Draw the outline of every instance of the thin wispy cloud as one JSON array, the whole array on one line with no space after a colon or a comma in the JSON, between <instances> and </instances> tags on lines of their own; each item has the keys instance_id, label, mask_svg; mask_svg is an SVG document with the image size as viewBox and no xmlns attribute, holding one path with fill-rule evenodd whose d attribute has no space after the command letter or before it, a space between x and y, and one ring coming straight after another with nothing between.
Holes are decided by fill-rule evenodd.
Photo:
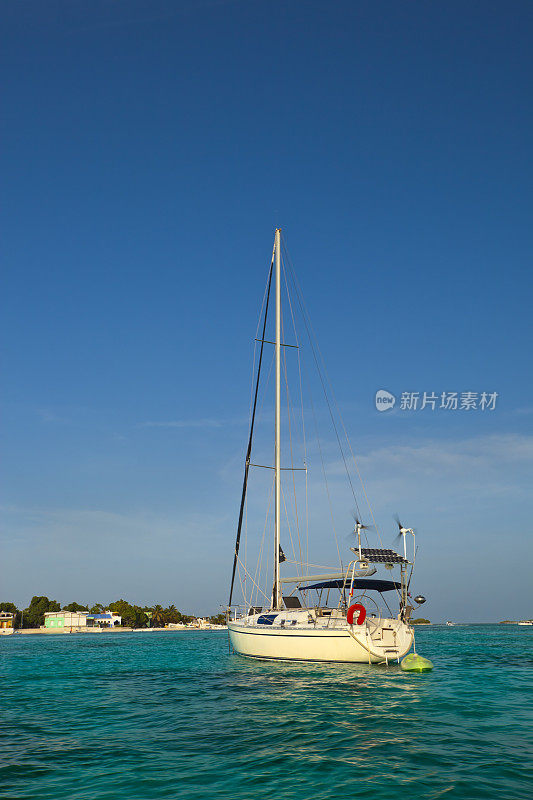
<instances>
[{"instance_id":1,"label":"thin wispy cloud","mask_svg":"<svg viewBox=\"0 0 533 800\"><path fill-rule=\"evenodd\" d=\"M495 434L489 436L477 437L448 441L425 440L411 445L393 445L377 449L359 457L359 464L369 467L401 465L403 469L415 470L421 468L435 470L464 468L497 466L504 462L533 461L533 436L516 434Z\"/></svg>"},{"instance_id":2,"label":"thin wispy cloud","mask_svg":"<svg viewBox=\"0 0 533 800\"><path fill-rule=\"evenodd\" d=\"M66 424L71 422L71 420L64 416L62 416L48 409L38 409L37 413L43 422L48 423L55 423Z\"/></svg>"},{"instance_id":3,"label":"thin wispy cloud","mask_svg":"<svg viewBox=\"0 0 533 800\"><path fill-rule=\"evenodd\" d=\"M533 436L517 434L496 434L488 436L472 437L454 440L423 439L409 444L393 444L372 449L365 453L356 453L358 466L365 471L369 470L401 467L402 471L416 472L420 470L433 472L447 470L468 469L481 466L486 467L498 466L503 462L533 461ZM342 460L336 460L328 463L328 471L334 474L343 474L345 469ZM328 445L333 449L333 444Z\"/></svg>"},{"instance_id":4,"label":"thin wispy cloud","mask_svg":"<svg viewBox=\"0 0 533 800\"><path fill-rule=\"evenodd\" d=\"M357 455L357 461L369 500L374 509L413 508L430 518L436 510L453 507L460 517L477 509L480 520L484 513L480 503L493 508L499 502L512 502L515 515L522 514L529 502L531 478L533 471L533 436L513 434L502 434L443 441L424 439L407 444L393 443L385 447L375 447ZM336 508L342 508L347 502L347 484L344 462L340 459L327 459L326 466L330 494ZM310 496L321 497L323 478L316 470L308 474ZM360 482L351 459L346 459L358 500L366 505ZM333 444L328 442L328 452L332 452Z\"/></svg>"},{"instance_id":5,"label":"thin wispy cloud","mask_svg":"<svg viewBox=\"0 0 533 800\"><path fill-rule=\"evenodd\" d=\"M221 419L213 418L183 419L158 421L156 420L150 420L139 423L138 427L145 428L189 429L190 428L221 428L229 426L248 424L248 418L244 417L238 417Z\"/></svg>"},{"instance_id":6,"label":"thin wispy cloud","mask_svg":"<svg viewBox=\"0 0 533 800\"><path fill-rule=\"evenodd\" d=\"M36 527L54 532L54 536L62 537L66 535L70 539L86 535L93 538L108 537L112 531L114 541L123 535L130 541L140 534L149 545L156 532L162 536L176 539L182 531L197 533L199 531L212 534L219 529L226 518L224 514L214 514L207 511L197 512L181 512L173 514L165 514L148 511L124 512L115 512L104 509L78 508L52 508L16 506L18 505L0 505L0 511L12 524L16 519L19 529L26 531ZM13 537L6 532L5 541L12 541Z\"/></svg>"},{"instance_id":7,"label":"thin wispy cloud","mask_svg":"<svg viewBox=\"0 0 533 800\"><path fill-rule=\"evenodd\" d=\"M223 427L226 423L220 420L209 418L204 418L206 419L155 421L147 421L140 423L139 427L148 428L175 428L179 429L194 428L218 428Z\"/></svg>"}]
</instances>

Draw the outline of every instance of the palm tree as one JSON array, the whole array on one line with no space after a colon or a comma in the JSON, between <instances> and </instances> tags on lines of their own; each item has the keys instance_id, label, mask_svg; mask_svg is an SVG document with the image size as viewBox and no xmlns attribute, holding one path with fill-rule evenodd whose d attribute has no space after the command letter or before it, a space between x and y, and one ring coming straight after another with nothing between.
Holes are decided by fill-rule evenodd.
<instances>
[{"instance_id":1,"label":"palm tree","mask_svg":"<svg viewBox=\"0 0 533 800\"><path fill-rule=\"evenodd\" d=\"M153 607L152 612L151 622L153 627L162 627L165 621L165 616L164 611L161 605L157 605Z\"/></svg>"},{"instance_id":2,"label":"palm tree","mask_svg":"<svg viewBox=\"0 0 533 800\"><path fill-rule=\"evenodd\" d=\"M180 621L180 612L176 608L174 604L165 609L165 617L167 622L172 623L176 623Z\"/></svg>"}]
</instances>

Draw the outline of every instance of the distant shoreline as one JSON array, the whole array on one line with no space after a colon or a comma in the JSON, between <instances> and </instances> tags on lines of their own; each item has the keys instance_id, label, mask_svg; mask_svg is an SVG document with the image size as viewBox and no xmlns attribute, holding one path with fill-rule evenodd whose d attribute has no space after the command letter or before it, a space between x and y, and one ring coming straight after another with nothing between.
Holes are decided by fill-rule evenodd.
<instances>
[{"instance_id":1,"label":"distant shoreline","mask_svg":"<svg viewBox=\"0 0 533 800\"><path fill-rule=\"evenodd\" d=\"M96 635L104 633L163 633L201 631L226 631L228 626L196 627L192 627L185 626L181 628L174 627L170 628L144 628L118 627L106 628L93 628L79 627L55 629L47 628L38 628L16 629L12 635L65 635L81 633L90 635L94 634Z\"/></svg>"},{"instance_id":2,"label":"distant shoreline","mask_svg":"<svg viewBox=\"0 0 533 800\"><path fill-rule=\"evenodd\" d=\"M216 631L227 631L227 625L214 625L207 627L200 627L186 626L182 627L136 628L118 626L106 628L90 627L69 627L56 629L46 628L34 628L14 629L12 636L25 635L63 635L78 634L97 635L107 633L113 634L128 633L138 634L177 633ZM456 622L452 627L464 627L473 626L482 627L500 625L518 626L518 621L499 621L497 622ZM415 627L422 628L446 627L446 623L430 623L418 623ZM4 637L0 634L0 640Z\"/></svg>"}]
</instances>

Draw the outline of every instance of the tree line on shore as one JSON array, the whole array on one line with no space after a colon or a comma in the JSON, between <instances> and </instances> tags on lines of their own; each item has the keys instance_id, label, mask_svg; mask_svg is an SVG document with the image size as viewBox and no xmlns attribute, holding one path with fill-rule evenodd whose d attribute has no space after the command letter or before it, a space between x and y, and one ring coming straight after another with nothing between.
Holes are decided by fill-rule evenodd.
<instances>
[{"instance_id":1,"label":"tree line on shore","mask_svg":"<svg viewBox=\"0 0 533 800\"><path fill-rule=\"evenodd\" d=\"M160 605L150 607L146 606L133 605L122 599L105 605L97 604L90 606L83 605L73 602L62 607L60 603L45 596L34 596L27 608L20 610L14 603L6 602L0 603L0 611L6 611L14 614L14 628L38 628L44 624L44 616L46 612L65 611L75 612L82 611L98 614L108 610L122 617L122 626L134 628L153 627L162 627L168 623L187 623L193 621L196 617L181 613L173 604L165 608ZM209 618L209 622L216 624L224 624L226 618L222 613Z\"/></svg>"}]
</instances>

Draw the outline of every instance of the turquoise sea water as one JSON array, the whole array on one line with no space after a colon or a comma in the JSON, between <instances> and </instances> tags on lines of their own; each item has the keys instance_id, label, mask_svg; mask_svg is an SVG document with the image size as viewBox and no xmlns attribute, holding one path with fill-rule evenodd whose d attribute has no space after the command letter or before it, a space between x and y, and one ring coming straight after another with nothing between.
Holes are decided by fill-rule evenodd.
<instances>
[{"instance_id":1,"label":"turquoise sea water","mask_svg":"<svg viewBox=\"0 0 533 800\"><path fill-rule=\"evenodd\" d=\"M0 637L1 713L0 744L0 798L56 800L145 800L152 799L261 800L274 797L284 800L435 798L523 800L532 796L531 690L533 629L506 625L417 628L417 650L435 662L433 673L412 676L394 667L267 663L228 654L227 636L221 632L189 632Z\"/></svg>"}]
</instances>

